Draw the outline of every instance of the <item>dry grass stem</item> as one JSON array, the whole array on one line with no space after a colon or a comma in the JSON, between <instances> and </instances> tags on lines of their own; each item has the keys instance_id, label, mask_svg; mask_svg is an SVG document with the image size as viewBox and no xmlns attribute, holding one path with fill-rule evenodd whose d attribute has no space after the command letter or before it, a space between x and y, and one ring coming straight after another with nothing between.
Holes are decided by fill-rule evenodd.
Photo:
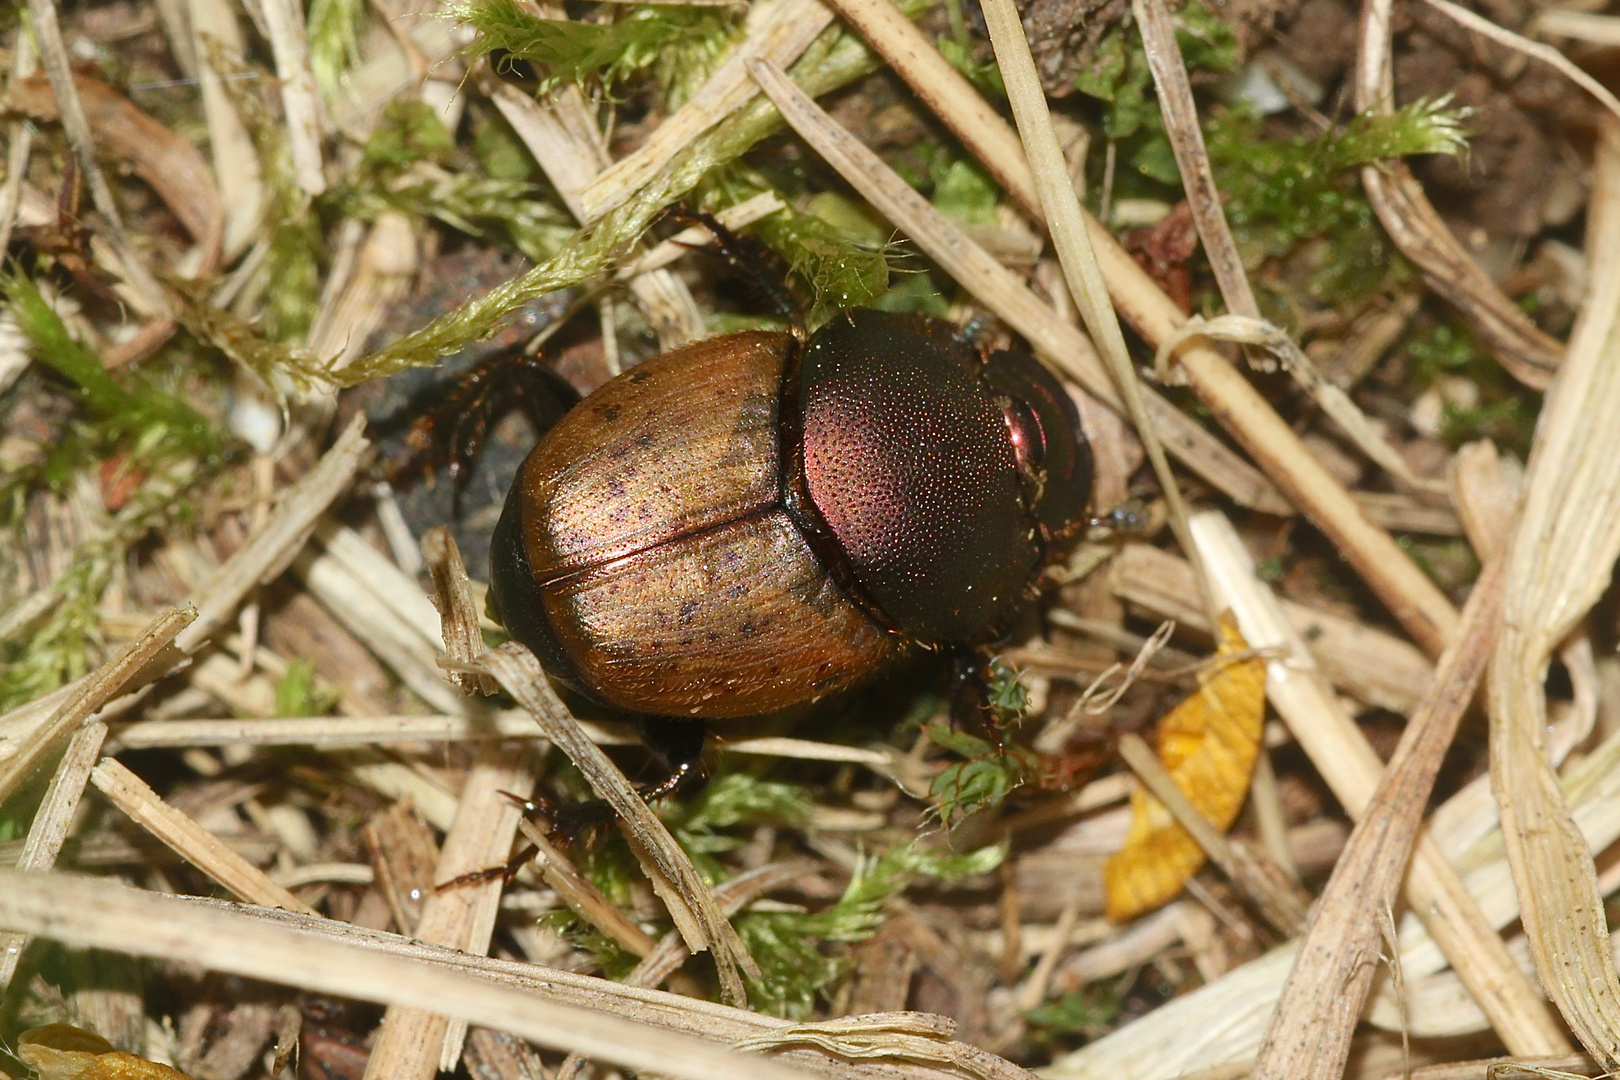
<instances>
[{"instance_id":1,"label":"dry grass stem","mask_svg":"<svg viewBox=\"0 0 1620 1080\"><path fill-rule=\"evenodd\" d=\"M1153 78L1159 106L1200 240L1229 313L1258 319L1261 314L1227 222L1204 141L1192 89L1171 18L1162 0L1132 0L1132 7Z\"/></svg>"},{"instance_id":2,"label":"dry grass stem","mask_svg":"<svg viewBox=\"0 0 1620 1080\"><path fill-rule=\"evenodd\" d=\"M1228 878L1252 902L1269 924L1285 938L1294 937L1304 928L1309 895L1263 855L1233 843L1205 817L1180 788L1148 744L1139 736L1128 732L1119 738L1119 753L1129 767Z\"/></svg>"},{"instance_id":3,"label":"dry grass stem","mask_svg":"<svg viewBox=\"0 0 1620 1080\"><path fill-rule=\"evenodd\" d=\"M21 118L16 118L8 124L7 141L6 174L0 185L0 250L8 250L11 236L16 223L22 194L22 189L32 148L33 127ZM18 36L12 63L12 84L21 83L34 73L37 61L32 37L26 33ZM10 380L0 377L0 390L7 386Z\"/></svg>"},{"instance_id":4,"label":"dry grass stem","mask_svg":"<svg viewBox=\"0 0 1620 1080\"><path fill-rule=\"evenodd\" d=\"M748 17L749 33L695 94L662 122L635 151L603 170L579 191L577 212L583 224L593 222L624 203L695 139L747 103L758 92L750 80L748 65L754 59L767 59L783 68L790 66L832 21L832 12L819 0L769 0L751 6Z\"/></svg>"},{"instance_id":5,"label":"dry grass stem","mask_svg":"<svg viewBox=\"0 0 1620 1080\"><path fill-rule=\"evenodd\" d=\"M91 781L107 798L133 821L231 893L251 903L313 915L317 914L290 892L277 884L186 815L168 805L146 784L115 759L105 758L90 773Z\"/></svg>"},{"instance_id":6,"label":"dry grass stem","mask_svg":"<svg viewBox=\"0 0 1620 1080\"><path fill-rule=\"evenodd\" d=\"M223 63L238 69L244 65L245 44L235 7L225 0L188 0L187 6L203 109L216 182L227 210L223 249L226 261L232 261L255 242L265 198L261 164L250 132L231 99L218 67Z\"/></svg>"},{"instance_id":7,"label":"dry grass stem","mask_svg":"<svg viewBox=\"0 0 1620 1080\"><path fill-rule=\"evenodd\" d=\"M107 734L106 724L91 720L75 732L55 772L32 822L15 868L22 871L39 872L51 870L71 829L92 769L98 760ZM14 977L28 942L27 935L0 932L0 998L4 997Z\"/></svg>"},{"instance_id":8,"label":"dry grass stem","mask_svg":"<svg viewBox=\"0 0 1620 1080\"><path fill-rule=\"evenodd\" d=\"M0 766L0 803L2 803L93 714L138 681L149 681L166 671L180 658L173 646L178 635L198 617L193 609L170 609L157 617L134 641L130 642L89 677L76 683L74 689Z\"/></svg>"},{"instance_id":9,"label":"dry grass stem","mask_svg":"<svg viewBox=\"0 0 1620 1080\"><path fill-rule=\"evenodd\" d=\"M1275 650L1286 659L1268 661L1267 695L1336 797L1355 820L1361 821L1379 784L1384 767L1363 734L1330 693L1300 639L1287 624L1269 589L1255 576L1253 565L1236 532L1222 515L1207 511L1193 519L1195 533L1205 549L1213 587L1232 609L1251 648ZM1539 995L1525 978L1455 872L1431 841L1418 841L1406 882L1406 898L1487 1014L1503 1042L1518 1054L1561 1053L1568 1047Z\"/></svg>"},{"instance_id":10,"label":"dry grass stem","mask_svg":"<svg viewBox=\"0 0 1620 1080\"><path fill-rule=\"evenodd\" d=\"M1531 26L1537 34L1561 37L1602 45L1620 45L1620 20L1613 16L1569 9L1549 9L1538 13L1531 19Z\"/></svg>"},{"instance_id":11,"label":"dry grass stem","mask_svg":"<svg viewBox=\"0 0 1620 1080\"><path fill-rule=\"evenodd\" d=\"M261 0L278 79L288 143L296 184L311 198L325 192L326 182L322 167L321 143L323 138L322 111L318 90L311 70L303 7L292 0Z\"/></svg>"},{"instance_id":12,"label":"dry grass stem","mask_svg":"<svg viewBox=\"0 0 1620 1080\"><path fill-rule=\"evenodd\" d=\"M756 61L751 70L791 126L875 207L898 226L961 285L1085 389L1117 410L1124 409L1113 383L1086 337L1043 303L1010 272L966 236L876 156L828 116L781 71ZM1156 394L1144 393L1151 421L1168 448L1189 467L1245 505L1277 511L1282 505L1268 485L1246 464Z\"/></svg>"},{"instance_id":13,"label":"dry grass stem","mask_svg":"<svg viewBox=\"0 0 1620 1080\"><path fill-rule=\"evenodd\" d=\"M454 822L446 835L433 878L441 882L503 863L511 849L522 811L505 793L527 798L535 781L534 755L529 744L485 743L467 776ZM465 1035L465 1018L452 1019L437 1011L393 1004L388 1008L374 1040L365 1075L377 1078L421 1078L429 1080L439 1071L456 1069ZM421 915L411 933L416 939L482 956L489 948L503 884L499 876L493 880L430 892L423 904Z\"/></svg>"},{"instance_id":14,"label":"dry grass stem","mask_svg":"<svg viewBox=\"0 0 1620 1080\"><path fill-rule=\"evenodd\" d=\"M440 526L429 530L423 537L422 546L423 558L434 582L435 600L442 622L442 635L448 660L453 664L469 664L481 655L485 648L480 627L479 610L474 598L472 585L455 541L447 528ZM492 695L498 690L490 677L467 672L452 671L450 678L466 692Z\"/></svg>"},{"instance_id":15,"label":"dry grass stem","mask_svg":"<svg viewBox=\"0 0 1620 1080\"><path fill-rule=\"evenodd\" d=\"M1620 540L1620 435L1611 420L1620 404L1620 369L1613 360L1620 343L1620 125L1610 121L1600 137L1588 248L1594 259L1591 292L1543 410L1525 481L1526 499L1520 526L1509 548L1503 619L1490 674L1492 787L1501 808L1502 832L1523 909L1522 918L1544 986L1582 1045L1606 1068L1620 1067L1620 993L1593 862L1547 757L1544 743L1547 705L1542 685L1548 657L1608 587Z\"/></svg>"},{"instance_id":16,"label":"dry grass stem","mask_svg":"<svg viewBox=\"0 0 1620 1080\"><path fill-rule=\"evenodd\" d=\"M569 857L552 844L548 835L531 821L525 820L519 823L519 831L534 850L534 863L543 879L556 893L559 899L588 924L635 956L645 958L653 953L658 943L605 896L574 865ZM690 954L683 948L683 957Z\"/></svg>"},{"instance_id":17,"label":"dry grass stem","mask_svg":"<svg viewBox=\"0 0 1620 1080\"><path fill-rule=\"evenodd\" d=\"M603 1000L575 995L580 1004L561 1004L535 992L535 982L617 985L527 965L490 965L498 972L517 968L528 987L506 985L466 970L477 958L394 939L401 946L391 953L364 946L365 932L334 925L335 935L311 934L308 924L283 925L257 920L229 908L160 896L99 880L32 875L0 869L0 925L73 944L171 960L355 999L444 1011L467 1020L511 1031L540 1045L581 1052L598 1061L684 1080L807 1080L825 1075L736 1051L684 1032L625 1019L602 1008ZM660 994L680 1008L704 1004Z\"/></svg>"},{"instance_id":18,"label":"dry grass stem","mask_svg":"<svg viewBox=\"0 0 1620 1080\"><path fill-rule=\"evenodd\" d=\"M626 834L691 951L713 950L723 992L729 1001L745 1001L739 968L757 978L758 970L729 921L720 912L709 889L672 836L602 750L591 742L554 692L533 655L521 646L509 645L484 654L480 666L499 681L509 694L534 716L545 734L583 773L597 795L611 805L626 830Z\"/></svg>"},{"instance_id":19,"label":"dry grass stem","mask_svg":"<svg viewBox=\"0 0 1620 1080\"><path fill-rule=\"evenodd\" d=\"M591 111L578 86L569 83L552 93L544 104L483 71L477 84L508 120L547 175L570 212L583 224L593 221L585 201L586 189L612 165ZM671 349L706 336L703 319L683 281L667 269L654 269L630 279L629 288L658 337L661 349ZM560 5L548 15L563 18Z\"/></svg>"},{"instance_id":20,"label":"dry grass stem","mask_svg":"<svg viewBox=\"0 0 1620 1080\"><path fill-rule=\"evenodd\" d=\"M1313 913L1296 962L1268 1029L1252 1076L1260 1080L1288 1077L1337 1077L1343 1072L1351 1038L1378 963L1380 936L1375 914L1393 907L1440 765L1481 677L1500 619L1503 560L1495 557L1475 583L1454 639L1438 662L1430 690L1413 714L1370 802L1368 813L1359 821Z\"/></svg>"},{"instance_id":21,"label":"dry grass stem","mask_svg":"<svg viewBox=\"0 0 1620 1080\"><path fill-rule=\"evenodd\" d=\"M1167 505L1170 523L1190 563L1207 618L1214 623L1218 618L1198 556L1187 531L1187 511L1181 491L1147 413L1143 394L1089 237L1087 226L1047 107L1046 98L1013 0L983 0L981 6L1049 231L1068 288L1150 461Z\"/></svg>"},{"instance_id":22,"label":"dry grass stem","mask_svg":"<svg viewBox=\"0 0 1620 1080\"><path fill-rule=\"evenodd\" d=\"M1561 360L1563 347L1533 324L1468 254L1437 213L1408 167L1402 162L1387 162L1362 168L1363 187L1385 229L1402 252L1422 269L1428 286L1458 308L1475 332L1495 351L1507 372L1527 386L1545 390ZM1355 100L1358 111L1390 115L1394 108L1390 18L1392 0L1371 0L1363 6L1355 74Z\"/></svg>"},{"instance_id":23,"label":"dry grass stem","mask_svg":"<svg viewBox=\"0 0 1620 1080\"><path fill-rule=\"evenodd\" d=\"M381 326L389 308L408 292L420 265L419 243L412 223L402 215L389 211L380 212L356 252L355 262L343 279L343 287L321 307L305 342L310 353L325 358L331 371L339 371L360 354L367 340Z\"/></svg>"}]
</instances>

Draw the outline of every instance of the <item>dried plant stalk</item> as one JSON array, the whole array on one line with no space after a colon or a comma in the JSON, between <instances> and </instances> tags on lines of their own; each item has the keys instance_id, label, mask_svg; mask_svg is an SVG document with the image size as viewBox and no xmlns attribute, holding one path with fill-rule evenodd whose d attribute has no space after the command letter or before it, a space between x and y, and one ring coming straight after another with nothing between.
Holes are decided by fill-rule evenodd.
<instances>
[{"instance_id":1,"label":"dried plant stalk","mask_svg":"<svg viewBox=\"0 0 1620 1080\"><path fill-rule=\"evenodd\" d=\"M1491 347L1511 375L1529 387L1545 390L1561 360L1563 346L1536 327L1463 249L1424 194L1423 189L1404 162L1389 162L1362 168L1363 186L1382 224L1401 251L1423 269L1426 283L1460 311L1474 331ZM1363 6L1356 69L1356 109L1392 115L1394 103L1390 23L1392 0L1370 0Z\"/></svg>"},{"instance_id":2,"label":"dried plant stalk","mask_svg":"<svg viewBox=\"0 0 1620 1080\"><path fill-rule=\"evenodd\" d=\"M453 967L457 953L414 946L418 958L364 947L365 931L333 924L329 937L252 918L226 907L152 894L104 880L59 875L31 875L0 869L0 927L51 937L69 944L162 958L344 997L439 1010L470 1021L511 1031L540 1045L581 1052L599 1061L682 1080L819 1080L824 1074L745 1054L683 1032L625 1019L601 1008L560 1004L532 990L506 986ZM580 979L531 965L509 965L530 977Z\"/></svg>"},{"instance_id":3,"label":"dried plant stalk","mask_svg":"<svg viewBox=\"0 0 1620 1080\"><path fill-rule=\"evenodd\" d=\"M1206 552L1213 588L1230 604L1251 647L1280 649L1288 659L1268 662L1268 696L1339 801L1357 822L1365 815L1385 768L1360 730L1344 712L1319 675L1305 647L1288 626L1272 594L1255 575L1252 562L1230 522L1217 512L1203 512L1193 519L1194 532ZM1457 874L1431 840L1419 840L1407 875L1406 894L1412 907L1481 1006L1505 1044L1516 1053L1539 1054L1563 1053L1568 1046L1540 996L1527 980Z\"/></svg>"},{"instance_id":4,"label":"dried plant stalk","mask_svg":"<svg viewBox=\"0 0 1620 1080\"><path fill-rule=\"evenodd\" d=\"M1600 136L1588 251L1594 260L1593 288L1541 416L1526 478L1526 500L1520 527L1509 548L1503 630L1498 640L1490 677L1492 787L1501 808L1502 831L1522 907L1522 918L1544 986L1581 1043L1605 1069L1620 1067L1620 986L1609 947L1609 931L1594 864L1545 753L1546 702L1542 685L1549 656L1607 588L1620 544L1620 428L1613 423L1620 401L1620 181L1620 126L1609 120Z\"/></svg>"},{"instance_id":5,"label":"dried plant stalk","mask_svg":"<svg viewBox=\"0 0 1620 1080\"><path fill-rule=\"evenodd\" d=\"M91 780L102 793L130 818L182 857L232 893L252 903L313 915L317 914L290 892L277 884L186 815L165 803L152 789L115 759L106 758L91 772Z\"/></svg>"},{"instance_id":6,"label":"dried plant stalk","mask_svg":"<svg viewBox=\"0 0 1620 1080\"><path fill-rule=\"evenodd\" d=\"M1356 826L1312 914L1299 954L1267 1031L1252 1077L1258 1080L1304 1077L1332 1078L1342 1074L1353 1032L1375 973L1381 941L1379 913L1392 910L1440 764L1479 682L1499 622L1503 559L1493 559L1474 586L1457 631L1438 664L1429 692L1411 718L1364 816Z\"/></svg>"}]
</instances>

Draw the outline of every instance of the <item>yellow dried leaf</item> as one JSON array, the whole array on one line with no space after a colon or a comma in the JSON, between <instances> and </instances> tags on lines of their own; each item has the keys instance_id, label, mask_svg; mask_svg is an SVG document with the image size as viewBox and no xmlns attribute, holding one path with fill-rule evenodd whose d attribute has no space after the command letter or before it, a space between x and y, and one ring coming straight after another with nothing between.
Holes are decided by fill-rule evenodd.
<instances>
[{"instance_id":1,"label":"yellow dried leaf","mask_svg":"<svg viewBox=\"0 0 1620 1080\"><path fill-rule=\"evenodd\" d=\"M104 1039L92 1032L66 1024L52 1024L26 1030L19 1037L17 1056L37 1071L42 1080L189 1080L184 1074L172 1068L116 1049Z\"/></svg>"},{"instance_id":2,"label":"yellow dried leaf","mask_svg":"<svg viewBox=\"0 0 1620 1080\"><path fill-rule=\"evenodd\" d=\"M1200 687L1161 720L1156 734L1159 760L1191 801L1211 823L1223 831L1232 824L1246 796L1263 730L1265 661L1247 654L1248 647L1229 615L1223 616L1216 664L1200 676ZM1123 848L1112 856L1104 868L1107 917L1124 921L1173 899L1205 859L1204 852L1158 800L1140 788L1132 795L1132 822Z\"/></svg>"}]
</instances>

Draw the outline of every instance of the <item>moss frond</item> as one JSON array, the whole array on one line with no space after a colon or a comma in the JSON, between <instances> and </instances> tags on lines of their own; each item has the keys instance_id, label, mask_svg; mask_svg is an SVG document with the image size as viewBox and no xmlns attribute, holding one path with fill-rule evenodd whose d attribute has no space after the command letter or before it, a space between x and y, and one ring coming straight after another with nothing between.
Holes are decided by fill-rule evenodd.
<instances>
[{"instance_id":1,"label":"moss frond","mask_svg":"<svg viewBox=\"0 0 1620 1080\"><path fill-rule=\"evenodd\" d=\"M884 922L883 904L922 877L953 881L993 871L1005 857L1006 849L998 845L963 854L924 851L914 842L858 864L840 901L820 913L752 912L738 919L737 929L760 966L764 977L750 987L756 1006L776 1014L802 1018L811 1014L818 994L843 971L844 959L821 950L824 943L855 943L870 937Z\"/></svg>"},{"instance_id":2,"label":"moss frond","mask_svg":"<svg viewBox=\"0 0 1620 1080\"><path fill-rule=\"evenodd\" d=\"M152 459L176 454L205 456L217 453L223 444L223 435L189 405L136 377L130 377L128 386L111 376L94 353L75 339L30 278L18 272L0 274L0 288L34 358L71 382L79 399L92 416L98 434L110 442L137 442Z\"/></svg>"},{"instance_id":3,"label":"moss frond","mask_svg":"<svg viewBox=\"0 0 1620 1080\"><path fill-rule=\"evenodd\" d=\"M610 85L654 64L662 55L692 40L724 30L720 14L712 9L653 6L631 8L622 18L608 24L538 18L512 0L464 0L445 9L445 15L471 25L478 36L463 52L474 56L500 51L535 65L542 71L542 92L566 81L579 82L594 74Z\"/></svg>"}]
</instances>

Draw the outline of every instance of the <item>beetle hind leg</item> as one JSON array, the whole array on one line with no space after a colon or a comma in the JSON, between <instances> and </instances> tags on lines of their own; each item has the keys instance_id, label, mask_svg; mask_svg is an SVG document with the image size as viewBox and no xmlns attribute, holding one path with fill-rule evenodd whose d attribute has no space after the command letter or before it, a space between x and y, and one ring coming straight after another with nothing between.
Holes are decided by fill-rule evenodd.
<instances>
[{"instance_id":1,"label":"beetle hind leg","mask_svg":"<svg viewBox=\"0 0 1620 1080\"><path fill-rule=\"evenodd\" d=\"M514 409L521 410L541 436L580 400L578 392L540 359L517 346L496 352L479 363L417 395L402 413L412 417L405 439L405 451L386 467L391 482L427 475L442 468L454 486L454 512L459 518L461 493L495 422Z\"/></svg>"},{"instance_id":2,"label":"beetle hind leg","mask_svg":"<svg viewBox=\"0 0 1620 1080\"><path fill-rule=\"evenodd\" d=\"M702 757L706 741L706 727L702 721L664 716L642 716L639 723L642 739L647 748L667 770L667 775L657 783L636 785L636 794L649 803L672 796L687 795L699 789L708 780ZM547 802L525 804L527 808L545 818L562 841L570 845L576 839L617 820L618 815L607 801L597 799L576 803L558 804Z\"/></svg>"}]
</instances>

